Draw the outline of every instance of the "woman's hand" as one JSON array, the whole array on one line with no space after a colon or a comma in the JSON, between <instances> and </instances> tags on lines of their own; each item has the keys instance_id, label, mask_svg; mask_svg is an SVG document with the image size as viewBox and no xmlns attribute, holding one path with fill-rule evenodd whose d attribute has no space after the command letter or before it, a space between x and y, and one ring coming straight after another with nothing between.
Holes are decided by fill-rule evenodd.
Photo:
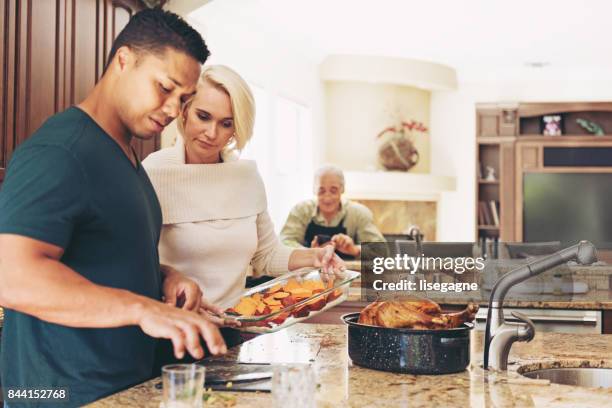
<instances>
[{"instance_id":1,"label":"woman's hand","mask_svg":"<svg viewBox=\"0 0 612 408\"><path fill-rule=\"evenodd\" d=\"M326 246L322 248L315 248L311 250L316 252L314 253L313 267L317 268L321 268L323 274L335 276L346 270L346 266L343 260L335 254L333 246Z\"/></svg>"},{"instance_id":2,"label":"woman's hand","mask_svg":"<svg viewBox=\"0 0 612 408\"><path fill-rule=\"evenodd\" d=\"M162 272L165 276L163 283L163 295L165 303L190 311L198 311L201 307L203 296L202 291L197 283L169 266L165 265L161 265Z\"/></svg>"},{"instance_id":3,"label":"woman's hand","mask_svg":"<svg viewBox=\"0 0 612 408\"><path fill-rule=\"evenodd\" d=\"M356 245L351 237L345 234L336 234L331 238L331 242L335 243L335 248L342 253L356 257L360 255L361 251L360 246Z\"/></svg>"},{"instance_id":4,"label":"woman's hand","mask_svg":"<svg viewBox=\"0 0 612 408\"><path fill-rule=\"evenodd\" d=\"M318 248L312 248L296 249L292 251L289 258L288 269L292 271L297 269L306 267L311 268L320 268L322 273L322 277L340 275L346 268L344 261L335 254L333 245L328 245Z\"/></svg>"}]
</instances>

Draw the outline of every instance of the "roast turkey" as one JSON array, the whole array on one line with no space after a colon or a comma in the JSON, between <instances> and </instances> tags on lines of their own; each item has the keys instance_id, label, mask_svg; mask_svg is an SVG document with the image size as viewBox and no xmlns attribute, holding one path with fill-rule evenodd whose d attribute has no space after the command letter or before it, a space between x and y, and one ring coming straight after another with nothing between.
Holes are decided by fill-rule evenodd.
<instances>
[{"instance_id":1,"label":"roast turkey","mask_svg":"<svg viewBox=\"0 0 612 408\"><path fill-rule=\"evenodd\" d=\"M478 305L471 302L467 305L466 309L460 312L448 313L443 313L439 305L431 300L419 298L409 298L409 299L375 302L370 304L361 311L358 323L391 328L432 329L447 329L459 327L464 323L473 321L478 310Z\"/></svg>"}]
</instances>

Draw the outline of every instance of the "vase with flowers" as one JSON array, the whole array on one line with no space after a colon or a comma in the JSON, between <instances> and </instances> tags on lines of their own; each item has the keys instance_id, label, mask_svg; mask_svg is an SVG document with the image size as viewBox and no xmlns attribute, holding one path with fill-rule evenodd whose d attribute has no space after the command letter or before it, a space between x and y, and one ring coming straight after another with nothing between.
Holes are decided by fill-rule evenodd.
<instances>
[{"instance_id":1,"label":"vase with flowers","mask_svg":"<svg viewBox=\"0 0 612 408\"><path fill-rule=\"evenodd\" d=\"M420 122L412 120L408 121L401 121L398 125L385 128L376 136L379 144L378 151L378 156L380 164L387 170L392 170L407 171L416 165L419 160L419 154L413 142L414 138L418 133L425 134L428 129Z\"/></svg>"}]
</instances>

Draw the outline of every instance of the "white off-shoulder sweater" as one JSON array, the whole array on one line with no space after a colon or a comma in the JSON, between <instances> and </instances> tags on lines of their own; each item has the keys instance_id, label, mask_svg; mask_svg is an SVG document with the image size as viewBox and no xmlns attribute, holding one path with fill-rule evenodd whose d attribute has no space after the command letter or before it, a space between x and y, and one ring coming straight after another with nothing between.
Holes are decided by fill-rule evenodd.
<instances>
[{"instance_id":1,"label":"white off-shoulder sweater","mask_svg":"<svg viewBox=\"0 0 612 408\"><path fill-rule=\"evenodd\" d=\"M160 262L173 267L196 281L209 301L224 307L229 307L232 298L239 296L244 289L248 265L252 265L255 276L262 274L276 275L287 272L289 257L293 249L280 243L267 210L265 188L254 161L236 160L215 164L185 164L185 149L180 137L175 146L150 154L142 163L156 191L162 208L163 224L159 247Z\"/></svg>"}]
</instances>

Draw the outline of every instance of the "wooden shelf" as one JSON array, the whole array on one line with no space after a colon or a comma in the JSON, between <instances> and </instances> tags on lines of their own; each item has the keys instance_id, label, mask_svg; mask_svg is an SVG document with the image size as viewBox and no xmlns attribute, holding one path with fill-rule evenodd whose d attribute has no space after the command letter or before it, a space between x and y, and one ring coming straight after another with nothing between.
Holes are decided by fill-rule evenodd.
<instances>
[{"instance_id":1,"label":"wooden shelf","mask_svg":"<svg viewBox=\"0 0 612 408\"><path fill-rule=\"evenodd\" d=\"M540 103L535 103L531 102L529 103L522 103L518 104L518 115L521 117L528 117L565 112L599 111L608 112L612 112L612 103L608 102L562 102Z\"/></svg>"},{"instance_id":2,"label":"wooden shelf","mask_svg":"<svg viewBox=\"0 0 612 408\"><path fill-rule=\"evenodd\" d=\"M499 228L498 226L486 225L479 225L478 228L480 230L491 230L495 231L500 229Z\"/></svg>"},{"instance_id":3,"label":"wooden shelf","mask_svg":"<svg viewBox=\"0 0 612 408\"><path fill-rule=\"evenodd\" d=\"M480 184L484 184L497 185L499 184L499 180L489 180L481 179L477 181Z\"/></svg>"},{"instance_id":4,"label":"wooden shelf","mask_svg":"<svg viewBox=\"0 0 612 408\"><path fill-rule=\"evenodd\" d=\"M522 134L518 136L517 140L522 141L532 141L536 142L549 141L580 142L612 142L612 135L604 135L600 136L588 135L580 135L572 134L557 136L550 136L535 134Z\"/></svg>"},{"instance_id":5,"label":"wooden shelf","mask_svg":"<svg viewBox=\"0 0 612 408\"><path fill-rule=\"evenodd\" d=\"M477 143L484 144L497 144L516 141L517 137L515 136L481 136L477 137Z\"/></svg>"}]
</instances>

